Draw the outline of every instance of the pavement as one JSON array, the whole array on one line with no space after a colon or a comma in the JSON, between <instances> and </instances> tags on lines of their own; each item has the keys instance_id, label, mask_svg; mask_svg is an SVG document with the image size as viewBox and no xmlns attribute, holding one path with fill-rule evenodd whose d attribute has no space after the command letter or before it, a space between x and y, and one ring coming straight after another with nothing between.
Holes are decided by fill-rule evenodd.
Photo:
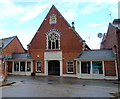
<instances>
[{"instance_id":1,"label":"pavement","mask_svg":"<svg viewBox=\"0 0 120 99\"><path fill-rule=\"evenodd\" d=\"M102 97L120 97L119 87L120 83L120 82L112 80L97 80L85 79L81 79L70 77L45 76L9 76L7 81L2 83L1 82L2 92L3 97L39 97ZM4 86L8 86L6 87L4 89Z\"/></svg>"}]
</instances>

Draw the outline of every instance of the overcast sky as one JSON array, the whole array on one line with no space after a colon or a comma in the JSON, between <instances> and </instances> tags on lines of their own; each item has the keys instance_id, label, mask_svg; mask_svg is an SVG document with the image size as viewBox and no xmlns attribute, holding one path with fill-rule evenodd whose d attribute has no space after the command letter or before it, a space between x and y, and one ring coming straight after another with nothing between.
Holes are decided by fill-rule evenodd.
<instances>
[{"instance_id":1,"label":"overcast sky","mask_svg":"<svg viewBox=\"0 0 120 99\"><path fill-rule=\"evenodd\" d=\"M75 28L76 30L79 34L86 42L91 49L98 49L100 45L100 40L97 36L98 33L106 33L107 31L108 25L110 21L111 23L114 19L118 18L118 0L58 0L60 1L56 0L0 0L0 39L3 38L14 36L18 36L25 49L26 47L27 49L27 43L28 45L35 34L37 30L43 21L45 17L54 3L56 7L68 22L70 25L74 20L75 24Z\"/></svg>"}]
</instances>

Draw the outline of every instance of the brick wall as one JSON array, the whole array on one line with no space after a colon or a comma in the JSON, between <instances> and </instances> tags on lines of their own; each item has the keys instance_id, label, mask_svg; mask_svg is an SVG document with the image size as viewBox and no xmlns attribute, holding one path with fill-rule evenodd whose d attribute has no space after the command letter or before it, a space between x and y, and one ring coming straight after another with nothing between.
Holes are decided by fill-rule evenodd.
<instances>
[{"instance_id":1,"label":"brick wall","mask_svg":"<svg viewBox=\"0 0 120 99\"><path fill-rule=\"evenodd\" d=\"M116 31L115 26L114 28L110 22L106 36L106 40L105 38L104 43L103 41L101 45L101 49L104 48L111 48L115 51L116 51L115 46L117 46L117 40L116 35Z\"/></svg>"},{"instance_id":2,"label":"brick wall","mask_svg":"<svg viewBox=\"0 0 120 99\"><path fill-rule=\"evenodd\" d=\"M105 61L104 63L105 75L106 76L116 76L116 70L114 69L116 69L115 65L115 61Z\"/></svg>"},{"instance_id":3,"label":"brick wall","mask_svg":"<svg viewBox=\"0 0 120 99\"><path fill-rule=\"evenodd\" d=\"M44 52L47 51L46 48L46 38L45 33L47 33L50 29L51 31L52 27L49 23L49 16L52 14L56 14L57 16L57 22L54 26L54 28L60 31L61 32L60 39L60 51L62 51L63 52L63 73L66 74L66 62L64 60L72 60L76 58L80 53L82 50L82 43L80 38L75 34L74 30L72 30L66 21L56 9L56 8L53 7L45 18L45 19L35 35L32 40L29 47L28 46L29 50L29 51L32 56L35 60L42 60L43 64L42 62L42 73L44 70ZM76 73L76 69L74 66L74 73ZM37 56L38 55L41 57L37 58Z\"/></svg>"},{"instance_id":4,"label":"brick wall","mask_svg":"<svg viewBox=\"0 0 120 99\"><path fill-rule=\"evenodd\" d=\"M7 45L5 49L3 49L2 55L9 55L13 53L18 52L18 53L21 52L25 52L24 48L22 46L17 38L15 38L8 46Z\"/></svg>"}]
</instances>

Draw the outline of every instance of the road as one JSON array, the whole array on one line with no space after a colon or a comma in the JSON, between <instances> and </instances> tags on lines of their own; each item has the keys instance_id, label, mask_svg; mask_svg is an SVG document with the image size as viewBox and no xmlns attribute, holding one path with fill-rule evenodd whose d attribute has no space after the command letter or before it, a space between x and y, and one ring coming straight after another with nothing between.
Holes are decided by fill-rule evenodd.
<instances>
[{"instance_id":1,"label":"road","mask_svg":"<svg viewBox=\"0 0 120 99\"><path fill-rule=\"evenodd\" d=\"M42 77L38 76L39 77L23 76L11 76L10 75L9 80L13 81L17 81L15 82L17 83L10 86L6 86L2 88L2 97L115 97L111 94L113 93L117 93L118 91L118 87L119 83L118 81L114 81L98 80L85 80L76 78L60 77L50 76L46 77Z\"/></svg>"}]
</instances>

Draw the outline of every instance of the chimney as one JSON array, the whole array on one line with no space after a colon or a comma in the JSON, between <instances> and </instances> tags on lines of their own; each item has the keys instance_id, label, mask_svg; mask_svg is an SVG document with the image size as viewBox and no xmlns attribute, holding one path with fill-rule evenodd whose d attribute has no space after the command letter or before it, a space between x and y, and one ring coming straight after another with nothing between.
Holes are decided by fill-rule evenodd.
<instances>
[{"instance_id":1,"label":"chimney","mask_svg":"<svg viewBox=\"0 0 120 99\"><path fill-rule=\"evenodd\" d=\"M75 30L74 24L76 23L72 22L72 28Z\"/></svg>"},{"instance_id":2,"label":"chimney","mask_svg":"<svg viewBox=\"0 0 120 99\"><path fill-rule=\"evenodd\" d=\"M85 48L86 42L85 44L86 41L84 39L82 42L83 45L81 46L83 47L82 49L84 52Z\"/></svg>"}]
</instances>

